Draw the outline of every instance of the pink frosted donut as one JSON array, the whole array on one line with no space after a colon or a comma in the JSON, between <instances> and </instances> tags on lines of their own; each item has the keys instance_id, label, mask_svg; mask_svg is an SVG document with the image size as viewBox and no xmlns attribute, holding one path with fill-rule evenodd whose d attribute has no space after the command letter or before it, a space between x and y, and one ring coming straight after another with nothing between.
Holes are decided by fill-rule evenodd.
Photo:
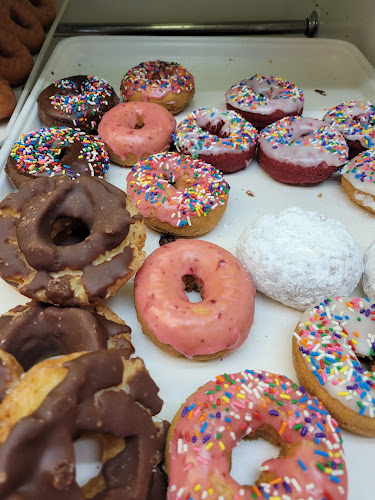
<instances>
[{"instance_id":1,"label":"pink frosted donut","mask_svg":"<svg viewBox=\"0 0 375 500\"><path fill-rule=\"evenodd\" d=\"M137 274L135 280L135 303L139 321L145 334L159 347L173 355L183 355L189 358L207 359L221 356L240 347L247 337L253 322L255 289L249 275L239 261L228 251L212 243L204 241L180 239L162 246L149 255L144 264ZM191 303L185 294L185 290L191 290L195 287L199 289L202 297L202 302Z\"/></svg>"},{"instance_id":2,"label":"pink frosted donut","mask_svg":"<svg viewBox=\"0 0 375 500\"><path fill-rule=\"evenodd\" d=\"M106 144L111 160L120 165L127 166L133 166L136 162L153 154L168 150L176 124L176 122L172 114L161 106L152 103L144 102L128 102L119 104L105 113L98 127L98 132L102 141Z\"/></svg>"},{"instance_id":3,"label":"pink frosted donut","mask_svg":"<svg viewBox=\"0 0 375 500\"><path fill-rule=\"evenodd\" d=\"M168 433L166 450L167 468L169 479L168 500L199 500L204 499L227 500L266 500L347 500L348 480L342 445L342 439L336 422L317 399L286 377L263 371L246 370L240 373L220 375L204 385L188 398L174 419ZM229 456L241 439L256 439L260 437L280 447L280 457L269 459L260 466L261 473L256 486L242 486L231 477Z\"/></svg>"}]
</instances>

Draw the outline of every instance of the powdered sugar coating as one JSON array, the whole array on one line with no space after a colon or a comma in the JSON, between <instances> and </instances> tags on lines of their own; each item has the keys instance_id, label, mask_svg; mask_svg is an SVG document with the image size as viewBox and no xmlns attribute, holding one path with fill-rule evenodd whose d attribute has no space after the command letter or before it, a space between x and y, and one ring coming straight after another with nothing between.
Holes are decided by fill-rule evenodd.
<instances>
[{"instance_id":1,"label":"powdered sugar coating","mask_svg":"<svg viewBox=\"0 0 375 500\"><path fill-rule=\"evenodd\" d=\"M371 300L375 301L375 242L374 240L367 250L364 257L364 270L362 283L364 292Z\"/></svg>"},{"instance_id":2,"label":"powdered sugar coating","mask_svg":"<svg viewBox=\"0 0 375 500\"><path fill-rule=\"evenodd\" d=\"M363 271L363 254L357 242L342 223L317 212L303 210L298 207L291 207L281 212L264 215L244 229L240 236L237 246L237 256L251 276L257 290L288 306L303 310L312 303L324 297L339 295L349 295L358 283Z\"/></svg>"}]
</instances>

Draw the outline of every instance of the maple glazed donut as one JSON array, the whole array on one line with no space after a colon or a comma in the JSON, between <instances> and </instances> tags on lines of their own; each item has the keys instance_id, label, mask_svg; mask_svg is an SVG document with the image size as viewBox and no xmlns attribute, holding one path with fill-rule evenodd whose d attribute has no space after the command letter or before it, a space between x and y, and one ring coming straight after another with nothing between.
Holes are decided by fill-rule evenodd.
<instances>
[{"instance_id":1,"label":"maple glazed donut","mask_svg":"<svg viewBox=\"0 0 375 500\"><path fill-rule=\"evenodd\" d=\"M375 437L375 372L361 365L361 357L368 358L374 363L375 349L375 336L373 332L373 323L375 311L375 304L368 298L346 297L327 298L312 304L303 314L294 334L293 343L293 359L299 380L307 390L318 397L342 427L357 434Z\"/></svg>"},{"instance_id":2,"label":"maple glazed donut","mask_svg":"<svg viewBox=\"0 0 375 500\"><path fill-rule=\"evenodd\" d=\"M158 248L148 256L144 264L135 276L135 302L138 319L144 332L158 347L171 354L201 360L219 357L240 347L246 339L253 324L255 291L251 278L238 260L228 251L212 243L199 240L188 240L180 239ZM197 303L191 303L184 292L196 288L200 290L202 301Z\"/></svg>"},{"instance_id":3,"label":"maple glazed donut","mask_svg":"<svg viewBox=\"0 0 375 500\"><path fill-rule=\"evenodd\" d=\"M196 236L204 234L212 229L224 214L228 200L230 188L220 172L209 164L178 153L161 153L150 157L137 163L127 177L127 195L143 216L146 226L159 232L184 236Z\"/></svg>"},{"instance_id":4,"label":"maple glazed donut","mask_svg":"<svg viewBox=\"0 0 375 500\"><path fill-rule=\"evenodd\" d=\"M259 138L258 159L260 166L272 177L277 181L289 184L313 184L326 180L344 164L348 157L348 148L346 142L341 133L323 121L311 118L295 116L281 119L265 128L261 133Z\"/></svg>"},{"instance_id":5,"label":"maple glazed donut","mask_svg":"<svg viewBox=\"0 0 375 500\"><path fill-rule=\"evenodd\" d=\"M145 230L142 218L127 199L124 192L103 180L88 176L82 176L73 181L67 177L41 178L21 186L19 192L9 194L0 204L0 274L3 279L18 289L22 294L39 301L69 306L84 305L94 305L113 295L140 268L145 256L142 250L145 239Z\"/></svg>"},{"instance_id":6,"label":"maple glazed donut","mask_svg":"<svg viewBox=\"0 0 375 500\"><path fill-rule=\"evenodd\" d=\"M34 62L31 54L25 46L15 35L0 27L0 75L11 85L20 85L25 83L33 67Z\"/></svg>"},{"instance_id":7,"label":"maple glazed donut","mask_svg":"<svg viewBox=\"0 0 375 500\"><path fill-rule=\"evenodd\" d=\"M188 104L193 97L195 92L195 85L193 75L178 63L157 60L151 61L143 62L129 70L122 79L120 90L124 101L142 101L155 103L164 107L171 113L175 115L181 112Z\"/></svg>"},{"instance_id":8,"label":"maple glazed donut","mask_svg":"<svg viewBox=\"0 0 375 500\"><path fill-rule=\"evenodd\" d=\"M24 183L42 177L66 176L73 179L83 175L103 177L109 168L109 157L104 144L95 137L80 130L67 127L52 127L38 129L27 134L12 147L5 166L5 171L12 184L18 188Z\"/></svg>"},{"instance_id":9,"label":"maple glazed donut","mask_svg":"<svg viewBox=\"0 0 375 500\"><path fill-rule=\"evenodd\" d=\"M185 154L189 154L211 164L218 169L225 173L231 173L242 169L249 165L255 153L258 137L258 132L252 125L235 112L216 108L200 108L188 114L186 118L179 123L175 135L175 144L178 151Z\"/></svg>"},{"instance_id":10,"label":"maple glazed donut","mask_svg":"<svg viewBox=\"0 0 375 500\"><path fill-rule=\"evenodd\" d=\"M166 456L167 472L169 477L168 500L198 500L205 498L220 500L233 499L273 499L346 500L348 480L341 435L336 422L317 399L286 377L265 371L245 370L239 373L220 375L204 385L188 398L173 420L167 436ZM242 486L230 476L230 454L241 439L256 439L260 437L280 447L280 457L266 460L260 468L261 474L255 486Z\"/></svg>"},{"instance_id":11,"label":"maple glazed donut","mask_svg":"<svg viewBox=\"0 0 375 500\"><path fill-rule=\"evenodd\" d=\"M226 105L227 109L234 110L259 130L286 116L294 116L302 114L304 105L304 97L302 91L293 84L283 78L272 76L259 76L257 74L248 79L244 79L233 85L226 93Z\"/></svg>"},{"instance_id":12,"label":"maple glazed donut","mask_svg":"<svg viewBox=\"0 0 375 500\"><path fill-rule=\"evenodd\" d=\"M62 126L77 127L90 134L97 134L97 127L104 114L110 109L119 103L119 99L111 85L105 80L96 76L77 75L64 78L56 81L44 89L37 98L39 116L44 124L50 127L55 126Z\"/></svg>"},{"instance_id":13,"label":"maple glazed donut","mask_svg":"<svg viewBox=\"0 0 375 500\"><path fill-rule=\"evenodd\" d=\"M112 161L123 166L134 166L135 163L153 154L167 151L172 141L172 136L175 129L176 123L175 119L171 113L159 105L148 102L129 102L125 103L121 103L114 107L105 114L98 127L98 131L101 139L105 143Z\"/></svg>"}]
</instances>

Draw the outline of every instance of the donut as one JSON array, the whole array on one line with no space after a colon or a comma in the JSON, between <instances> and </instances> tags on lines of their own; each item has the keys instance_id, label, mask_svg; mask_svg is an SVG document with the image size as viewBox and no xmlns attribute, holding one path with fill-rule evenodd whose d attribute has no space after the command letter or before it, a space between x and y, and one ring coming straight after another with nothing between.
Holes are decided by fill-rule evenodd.
<instances>
[{"instance_id":1,"label":"donut","mask_svg":"<svg viewBox=\"0 0 375 500\"><path fill-rule=\"evenodd\" d=\"M363 255L358 243L342 223L317 212L291 207L280 212L263 215L243 229L238 241L236 255L250 274L256 289L273 299L296 309L305 310L307 306L323 297L341 294L349 295L357 285L361 277L363 269Z\"/></svg>"},{"instance_id":2,"label":"donut","mask_svg":"<svg viewBox=\"0 0 375 500\"><path fill-rule=\"evenodd\" d=\"M178 153L160 153L138 162L127 176L127 194L129 198L143 216L146 226L159 232L187 236L197 236L207 233L216 225L225 212L228 200L230 187L218 170L206 163Z\"/></svg>"},{"instance_id":3,"label":"donut","mask_svg":"<svg viewBox=\"0 0 375 500\"><path fill-rule=\"evenodd\" d=\"M239 261L228 251L212 243L204 241L180 239L158 248L148 256L142 268L137 272L134 283L137 316L143 331L159 348L173 355L203 360L222 356L240 347L246 339L253 323L255 290L251 279ZM201 292L202 302L191 303L185 294L185 290L191 291L195 288Z\"/></svg>"},{"instance_id":4,"label":"donut","mask_svg":"<svg viewBox=\"0 0 375 500\"><path fill-rule=\"evenodd\" d=\"M344 164L348 157L348 147L341 133L325 122L312 118L294 116L281 119L265 128L260 134L258 150L258 160L260 165L271 177L280 182L291 184L314 184L326 180Z\"/></svg>"},{"instance_id":5,"label":"donut","mask_svg":"<svg viewBox=\"0 0 375 500\"><path fill-rule=\"evenodd\" d=\"M364 293L372 300L375 301L375 241L373 241L366 251L364 258L364 270L362 278L362 284Z\"/></svg>"},{"instance_id":6,"label":"donut","mask_svg":"<svg viewBox=\"0 0 375 500\"><path fill-rule=\"evenodd\" d=\"M303 314L296 328L293 339L293 359L299 381L310 392L320 399L341 427L359 435L375 437L375 336L373 332L373 320L375 312L375 303L368 298L346 297L332 297L313 303ZM372 365L371 371L361 365L361 358L370 358Z\"/></svg>"},{"instance_id":7,"label":"donut","mask_svg":"<svg viewBox=\"0 0 375 500\"><path fill-rule=\"evenodd\" d=\"M134 166L134 164L142 159L159 152L167 151L172 141L172 137L176 124L175 120L171 113L159 105L148 102L129 102L118 104L106 113L99 124L98 131L101 139L105 144L108 150L110 158L113 162L123 166Z\"/></svg>"},{"instance_id":8,"label":"donut","mask_svg":"<svg viewBox=\"0 0 375 500\"><path fill-rule=\"evenodd\" d=\"M9 118L12 114L17 104L17 100L15 95L7 80L0 76L0 120L3 120L5 118Z\"/></svg>"},{"instance_id":9,"label":"donut","mask_svg":"<svg viewBox=\"0 0 375 500\"><path fill-rule=\"evenodd\" d=\"M0 204L0 276L29 298L65 306L96 305L117 292L135 273L143 262L145 255L142 250L145 239L145 228L141 217L121 190L103 180L88 176L82 176L73 181L67 177L42 178L21 186L18 192L9 194Z\"/></svg>"},{"instance_id":10,"label":"donut","mask_svg":"<svg viewBox=\"0 0 375 500\"><path fill-rule=\"evenodd\" d=\"M0 404L0 472L2 479L0 483L0 494L1 498L22 497L54 499L67 498L82 500L86 498L76 481L73 441L86 432L96 435L107 435L126 440L126 447L104 464L101 471L103 480L96 495L89 498L129 498L127 491L131 491L133 500L146 500L150 498L164 498L153 495L159 494L160 477L164 475L160 462L163 453L160 435L167 422L156 424L152 419L162 408L162 401L158 396L158 388L145 368L142 359L127 359L120 350L112 349L85 353L76 353L37 364L22 376L19 382Z\"/></svg>"},{"instance_id":11,"label":"donut","mask_svg":"<svg viewBox=\"0 0 375 500\"><path fill-rule=\"evenodd\" d=\"M5 29L2 28L0 23L0 76L7 80L10 85L20 85L25 83L33 67L34 62L32 56L29 51L21 41L19 41L17 37ZM0 15L1 13L1 6L0 8Z\"/></svg>"},{"instance_id":12,"label":"donut","mask_svg":"<svg viewBox=\"0 0 375 500\"><path fill-rule=\"evenodd\" d=\"M152 61L143 62L129 70L124 76L121 83L120 90L124 101L139 101L155 103L161 105L174 115L180 113L188 104L193 97L195 92L195 85L193 75L178 63L156 60Z\"/></svg>"},{"instance_id":13,"label":"donut","mask_svg":"<svg viewBox=\"0 0 375 500\"><path fill-rule=\"evenodd\" d=\"M49 178L63 176L75 179L82 175L103 177L109 168L109 157L104 144L95 137L80 130L67 127L39 128L27 134L13 146L8 157L5 169L6 174L13 185L18 188L22 185L38 178Z\"/></svg>"},{"instance_id":14,"label":"donut","mask_svg":"<svg viewBox=\"0 0 375 500\"><path fill-rule=\"evenodd\" d=\"M25 371L29 369L39 361L48 357L82 351L90 351L114 347L120 347L129 351L129 355L135 351L130 342L131 329L109 308L102 306L95 308L83 309L76 307L60 307L31 300L28 304L11 309L0 317L0 341L1 349L11 354L20 364Z\"/></svg>"},{"instance_id":15,"label":"donut","mask_svg":"<svg viewBox=\"0 0 375 500\"><path fill-rule=\"evenodd\" d=\"M110 109L119 103L119 99L114 90L107 81L95 76L77 75L64 78L56 81L45 88L40 94L37 99L38 111L40 118L44 124L50 127L59 126L77 127L90 134L97 134L97 127L104 114Z\"/></svg>"},{"instance_id":16,"label":"donut","mask_svg":"<svg viewBox=\"0 0 375 500\"><path fill-rule=\"evenodd\" d=\"M293 84L283 78L272 76L259 76L257 74L248 79L244 79L232 85L225 95L227 109L235 111L248 121L259 130L261 130L272 123L286 116L294 116L302 114L304 105L304 97L302 91Z\"/></svg>"},{"instance_id":17,"label":"donut","mask_svg":"<svg viewBox=\"0 0 375 500\"><path fill-rule=\"evenodd\" d=\"M375 147L375 105L368 101L363 101L355 100L341 103L331 109L324 115L323 120L330 124L340 131L347 141L349 149L349 159L351 159L365 150L371 148Z\"/></svg>"},{"instance_id":18,"label":"donut","mask_svg":"<svg viewBox=\"0 0 375 500\"><path fill-rule=\"evenodd\" d=\"M308 500L347 500L348 480L341 435L337 424L318 399L311 396L301 387L286 377L268 372L247 369L239 373L219 375L201 387L186 400L171 423L167 438L166 455L167 472L169 477L168 500L233 499ZM250 440L262 438L281 448L279 457L269 459L262 464L260 477L253 486L241 486L230 474L230 458L232 451L241 439Z\"/></svg>"},{"instance_id":19,"label":"donut","mask_svg":"<svg viewBox=\"0 0 375 500\"><path fill-rule=\"evenodd\" d=\"M11 391L18 383L20 378L23 373L23 368L13 356L7 352L0 350L0 403L2 402L7 393ZM0 320L1 323L1 317Z\"/></svg>"},{"instance_id":20,"label":"donut","mask_svg":"<svg viewBox=\"0 0 375 500\"><path fill-rule=\"evenodd\" d=\"M178 151L185 154L189 154L196 158L211 164L218 169L225 173L231 173L242 169L249 165L254 155L258 138L257 130L236 112L213 108L200 108L188 114L186 118L179 123L175 135L175 144Z\"/></svg>"},{"instance_id":21,"label":"donut","mask_svg":"<svg viewBox=\"0 0 375 500\"><path fill-rule=\"evenodd\" d=\"M28 0L28 5L31 10L33 14L38 20L42 26L45 30L50 27L56 16L56 9L53 0Z\"/></svg>"}]
</instances>

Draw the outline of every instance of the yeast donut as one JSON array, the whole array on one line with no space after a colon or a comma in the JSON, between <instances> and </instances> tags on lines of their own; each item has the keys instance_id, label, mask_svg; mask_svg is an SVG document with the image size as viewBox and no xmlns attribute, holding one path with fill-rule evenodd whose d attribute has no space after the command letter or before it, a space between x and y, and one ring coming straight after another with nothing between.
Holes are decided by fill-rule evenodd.
<instances>
[{"instance_id":1,"label":"yeast donut","mask_svg":"<svg viewBox=\"0 0 375 500\"><path fill-rule=\"evenodd\" d=\"M127 177L127 195L143 216L146 225L159 232L184 236L196 236L204 234L212 229L222 217L225 211L229 195L229 186L219 171L207 163L193 159L189 156L172 153L163 153L154 155L137 163Z\"/></svg>"},{"instance_id":2,"label":"yeast donut","mask_svg":"<svg viewBox=\"0 0 375 500\"><path fill-rule=\"evenodd\" d=\"M67 177L37 179L31 183L22 185L17 193L11 193L0 204L0 253L2 257L0 264L0 274L3 279L17 288L22 294L39 301L63 305L94 305L113 295L140 268L145 256L142 250L145 239L145 230L141 217L126 197L124 192L103 180L88 176L82 176L73 181Z\"/></svg>"},{"instance_id":3,"label":"yeast donut","mask_svg":"<svg viewBox=\"0 0 375 500\"><path fill-rule=\"evenodd\" d=\"M38 20L41 24L44 29L49 28L56 16L56 9L53 0L28 0L28 5L31 10L33 14Z\"/></svg>"},{"instance_id":4,"label":"yeast donut","mask_svg":"<svg viewBox=\"0 0 375 500\"><path fill-rule=\"evenodd\" d=\"M17 100L15 95L12 89L9 84L4 78L0 76L0 121L11 116L17 104Z\"/></svg>"},{"instance_id":5,"label":"yeast donut","mask_svg":"<svg viewBox=\"0 0 375 500\"><path fill-rule=\"evenodd\" d=\"M293 340L293 359L299 380L307 390L318 397L342 427L357 434L375 437L375 374L374 370L375 338L373 331L373 320L375 312L375 304L368 298L345 297L327 298L327 299L314 303L304 312L296 328ZM369 370L362 366L360 361L363 356L372 360L373 368Z\"/></svg>"},{"instance_id":6,"label":"yeast donut","mask_svg":"<svg viewBox=\"0 0 375 500\"><path fill-rule=\"evenodd\" d=\"M176 125L176 121L170 112L157 104L146 102L129 102L119 104L107 112L103 117L98 127L98 132L102 141L106 144L111 160L116 163L123 166L134 166L135 163L153 154L167 151L172 141L172 136Z\"/></svg>"},{"instance_id":7,"label":"yeast donut","mask_svg":"<svg viewBox=\"0 0 375 500\"><path fill-rule=\"evenodd\" d=\"M340 432L335 421L319 401L289 379L266 371L246 370L239 373L220 375L204 385L188 398L173 420L168 434L166 451L167 471L169 477L168 500L199 500L203 498L220 499L273 499L346 500L348 496L348 479ZM260 468L261 474L254 486L242 486L230 476L230 454L241 439L253 440L261 437L280 448L280 456L264 462Z\"/></svg>"},{"instance_id":8,"label":"yeast donut","mask_svg":"<svg viewBox=\"0 0 375 500\"><path fill-rule=\"evenodd\" d=\"M144 264L135 276L135 302L138 319L141 324L143 332L159 347L170 354L201 360L219 357L240 347L246 339L253 324L255 291L251 279L239 261L229 252L215 244L199 240L186 240L180 239L156 249L153 253L148 256ZM185 293L185 289L192 291L194 286L200 290L203 301L191 304Z\"/></svg>"},{"instance_id":9,"label":"yeast donut","mask_svg":"<svg viewBox=\"0 0 375 500\"><path fill-rule=\"evenodd\" d=\"M258 138L257 130L248 122L235 112L215 108L211 109L205 108L200 108L188 114L186 118L179 123L175 135L175 144L178 151L184 154L189 154L196 158L211 164L218 169L225 173L231 173L242 169L249 165L254 155Z\"/></svg>"},{"instance_id":10,"label":"yeast donut","mask_svg":"<svg viewBox=\"0 0 375 500\"><path fill-rule=\"evenodd\" d=\"M281 119L265 128L261 133L259 138L258 159L260 166L275 180L289 184L313 184L326 180L344 164L348 157L348 148L345 140L339 132L325 122L311 118L295 116Z\"/></svg>"},{"instance_id":11,"label":"yeast donut","mask_svg":"<svg viewBox=\"0 0 375 500\"><path fill-rule=\"evenodd\" d=\"M67 127L53 127L38 129L27 134L12 147L5 166L5 171L12 184L18 188L23 184L41 177L45 178L63 176L75 179L82 175L103 177L109 168L109 157L104 144L95 137L80 130Z\"/></svg>"},{"instance_id":12,"label":"yeast donut","mask_svg":"<svg viewBox=\"0 0 375 500\"><path fill-rule=\"evenodd\" d=\"M32 56L24 44L21 43L15 35L0 27L0 76L7 80L10 85L19 85L25 83L33 67L34 62Z\"/></svg>"},{"instance_id":13,"label":"yeast donut","mask_svg":"<svg viewBox=\"0 0 375 500\"><path fill-rule=\"evenodd\" d=\"M195 85L193 75L178 63L156 60L152 61L143 62L129 70L122 79L121 86L121 93L124 101L140 101L156 103L164 107L171 113L175 115L181 112L188 104L193 97L195 92Z\"/></svg>"},{"instance_id":14,"label":"yeast donut","mask_svg":"<svg viewBox=\"0 0 375 500\"><path fill-rule=\"evenodd\" d=\"M302 114L304 105L304 97L302 91L290 82L282 78L273 76L259 76L257 74L248 79L244 79L233 85L225 94L227 109L234 110L259 130L261 130L272 123L286 116L294 116Z\"/></svg>"},{"instance_id":15,"label":"yeast donut","mask_svg":"<svg viewBox=\"0 0 375 500\"><path fill-rule=\"evenodd\" d=\"M59 126L77 127L90 134L97 134L97 128L100 121L104 114L110 109L120 102L113 87L105 80L96 76L76 75L64 78L56 81L44 89L37 98L39 116L44 124L50 127Z\"/></svg>"}]
</instances>

